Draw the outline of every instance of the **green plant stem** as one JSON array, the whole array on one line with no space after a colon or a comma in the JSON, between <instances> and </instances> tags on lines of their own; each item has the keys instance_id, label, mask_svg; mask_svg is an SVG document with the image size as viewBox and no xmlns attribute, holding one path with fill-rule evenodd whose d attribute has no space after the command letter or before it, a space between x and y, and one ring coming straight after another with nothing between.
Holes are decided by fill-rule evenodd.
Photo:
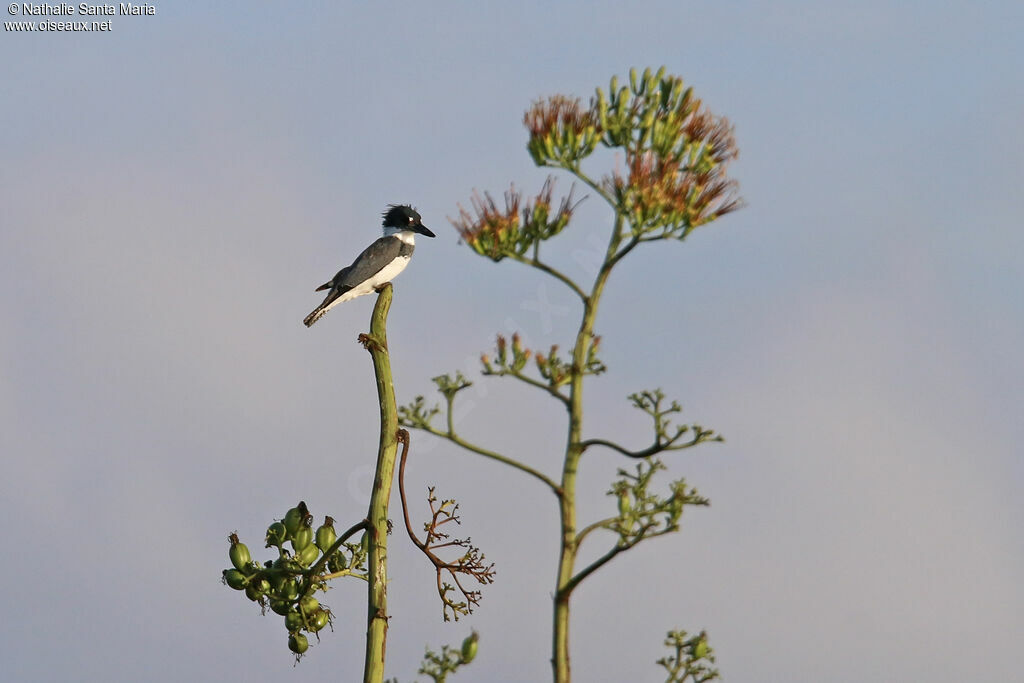
<instances>
[{"instance_id":1,"label":"green plant stem","mask_svg":"<svg viewBox=\"0 0 1024 683\"><path fill-rule=\"evenodd\" d=\"M367 517L368 551L367 563L368 583L368 602L366 651L364 665L364 683L382 683L388 622L387 607L387 550L388 508L397 452L397 413L386 334L386 321L392 298L392 287L387 283L379 292L371 318L370 335L359 338L372 356L379 400L381 421L379 447L375 476Z\"/></svg>"},{"instance_id":2,"label":"green plant stem","mask_svg":"<svg viewBox=\"0 0 1024 683\"><path fill-rule=\"evenodd\" d=\"M593 331L600 299L613 267L632 246L632 241L621 251L623 216L617 212L614 227L603 262L595 278L590 294L584 300L582 319L573 350L573 361L570 374L568 411L569 415L567 446L562 475L560 504L561 538L556 590L554 598L552 662L555 683L569 683L571 679L571 668L569 647L570 611L571 594L580 581L573 576L578 548L576 532L576 480L579 462L584 449L582 440L583 388L587 355L594 338ZM576 172L577 176L583 178L582 174Z\"/></svg>"}]
</instances>

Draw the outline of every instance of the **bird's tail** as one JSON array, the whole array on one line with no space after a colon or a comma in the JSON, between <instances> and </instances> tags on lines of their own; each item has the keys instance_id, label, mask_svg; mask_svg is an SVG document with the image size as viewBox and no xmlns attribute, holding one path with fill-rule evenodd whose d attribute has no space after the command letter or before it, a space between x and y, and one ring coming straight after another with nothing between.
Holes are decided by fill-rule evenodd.
<instances>
[{"instance_id":1,"label":"bird's tail","mask_svg":"<svg viewBox=\"0 0 1024 683\"><path fill-rule=\"evenodd\" d=\"M323 305L320 305L305 318L303 322L306 327L310 327L322 317L327 312L327 307Z\"/></svg>"}]
</instances>

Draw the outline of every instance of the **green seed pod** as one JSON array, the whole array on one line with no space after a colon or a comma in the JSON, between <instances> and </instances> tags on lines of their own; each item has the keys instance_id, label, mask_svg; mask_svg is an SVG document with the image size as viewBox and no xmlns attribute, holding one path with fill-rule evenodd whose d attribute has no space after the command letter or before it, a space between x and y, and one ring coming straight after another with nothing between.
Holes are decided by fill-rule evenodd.
<instances>
[{"instance_id":1,"label":"green seed pod","mask_svg":"<svg viewBox=\"0 0 1024 683\"><path fill-rule=\"evenodd\" d=\"M466 664L470 663L475 657L477 653L479 636L474 630L470 636L465 639L464 640L461 646L461 654L462 662Z\"/></svg>"},{"instance_id":2,"label":"green seed pod","mask_svg":"<svg viewBox=\"0 0 1024 683\"><path fill-rule=\"evenodd\" d=\"M223 571L222 575L226 584L231 588L237 590L241 590L245 588L245 576L239 569L227 569Z\"/></svg>"},{"instance_id":3,"label":"green seed pod","mask_svg":"<svg viewBox=\"0 0 1024 683\"><path fill-rule=\"evenodd\" d=\"M292 602L298 599L300 593L297 579L293 578L287 578L283 583L278 596L283 599Z\"/></svg>"},{"instance_id":4,"label":"green seed pod","mask_svg":"<svg viewBox=\"0 0 1024 683\"><path fill-rule=\"evenodd\" d=\"M286 556L277 558L272 564L272 568L295 574L301 572L303 568L292 558Z\"/></svg>"},{"instance_id":5,"label":"green seed pod","mask_svg":"<svg viewBox=\"0 0 1024 683\"><path fill-rule=\"evenodd\" d=\"M266 535L266 547L281 547L285 541L287 536L287 531L285 525L281 522L275 522L268 527Z\"/></svg>"},{"instance_id":6,"label":"green seed pod","mask_svg":"<svg viewBox=\"0 0 1024 683\"><path fill-rule=\"evenodd\" d=\"M312 544L314 533L311 527L303 524L293 534L291 542L293 549L297 552L301 551Z\"/></svg>"},{"instance_id":7,"label":"green seed pod","mask_svg":"<svg viewBox=\"0 0 1024 683\"><path fill-rule=\"evenodd\" d=\"M294 610L290 610L284 615L286 628L290 632L296 632L304 626L304 621L300 612Z\"/></svg>"},{"instance_id":8,"label":"green seed pod","mask_svg":"<svg viewBox=\"0 0 1024 683\"><path fill-rule=\"evenodd\" d=\"M285 583L288 578L286 575L275 573L268 579L271 587L270 591L273 596L278 597L282 595Z\"/></svg>"},{"instance_id":9,"label":"green seed pod","mask_svg":"<svg viewBox=\"0 0 1024 683\"><path fill-rule=\"evenodd\" d=\"M324 609L317 609L307 620L309 624L309 629L314 632L318 632L328 625L330 618L330 613Z\"/></svg>"},{"instance_id":10,"label":"green seed pod","mask_svg":"<svg viewBox=\"0 0 1024 683\"><path fill-rule=\"evenodd\" d=\"M289 635L288 646L291 651L298 655L305 653L308 649L308 640L305 635L298 633L293 633Z\"/></svg>"},{"instance_id":11,"label":"green seed pod","mask_svg":"<svg viewBox=\"0 0 1024 683\"><path fill-rule=\"evenodd\" d=\"M631 68L629 73L630 87L634 93L638 92L638 85L637 72L635 67Z\"/></svg>"},{"instance_id":12,"label":"green seed pod","mask_svg":"<svg viewBox=\"0 0 1024 683\"><path fill-rule=\"evenodd\" d=\"M610 81L609 94L613 96L618 90L618 80L617 75L613 75Z\"/></svg>"},{"instance_id":13,"label":"green seed pod","mask_svg":"<svg viewBox=\"0 0 1024 683\"><path fill-rule=\"evenodd\" d=\"M249 567L251 560L251 555L246 545L240 542L236 534L232 534L228 537L231 544L229 551L229 557L235 568L241 571Z\"/></svg>"},{"instance_id":14,"label":"green seed pod","mask_svg":"<svg viewBox=\"0 0 1024 683\"><path fill-rule=\"evenodd\" d=\"M328 516L325 520L324 524L317 529L315 533L315 540L316 544L322 551L326 551L330 546L334 544L337 538L337 535L333 525L334 520Z\"/></svg>"},{"instance_id":15,"label":"green seed pod","mask_svg":"<svg viewBox=\"0 0 1024 683\"><path fill-rule=\"evenodd\" d=\"M252 581L245 590L248 598L253 601L258 601L269 591L270 587L269 582L265 579L260 579L257 581Z\"/></svg>"},{"instance_id":16,"label":"green seed pod","mask_svg":"<svg viewBox=\"0 0 1024 683\"><path fill-rule=\"evenodd\" d=\"M320 555L320 550L315 544L310 544L295 554L295 558L303 567L308 567L315 563Z\"/></svg>"},{"instance_id":17,"label":"green seed pod","mask_svg":"<svg viewBox=\"0 0 1024 683\"><path fill-rule=\"evenodd\" d=\"M303 523L308 513L308 509L305 502L301 501L297 506L288 510L283 520L289 539L296 532Z\"/></svg>"},{"instance_id":18,"label":"green seed pod","mask_svg":"<svg viewBox=\"0 0 1024 683\"><path fill-rule=\"evenodd\" d=\"M319 600L311 595L305 595L299 602L299 606L302 612L308 616L312 615L320 606Z\"/></svg>"},{"instance_id":19,"label":"green seed pod","mask_svg":"<svg viewBox=\"0 0 1024 683\"><path fill-rule=\"evenodd\" d=\"M291 604L288 600L272 599L270 602L270 607L273 612L283 616L287 616L292 608Z\"/></svg>"},{"instance_id":20,"label":"green seed pod","mask_svg":"<svg viewBox=\"0 0 1024 683\"><path fill-rule=\"evenodd\" d=\"M327 566L330 572L334 573L344 571L347 567L347 560L341 551L337 551L328 558Z\"/></svg>"}]
</instances>

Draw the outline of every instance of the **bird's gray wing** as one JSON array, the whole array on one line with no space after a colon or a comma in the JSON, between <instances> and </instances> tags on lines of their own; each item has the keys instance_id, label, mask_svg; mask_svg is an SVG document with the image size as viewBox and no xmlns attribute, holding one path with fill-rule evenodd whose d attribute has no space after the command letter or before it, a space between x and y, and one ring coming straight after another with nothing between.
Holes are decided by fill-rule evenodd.
<instances>
[{"instance_id":1,"label":"bird's gray wing","mask_svg":"<svg viewBox=\"0 0 1024 683\"><path fill-rule=\"evenodd\" d=\"M390 236L386 236L377 239L359 255L349 267L339 272L335 277L333 283L336 288L347 290L352 288L370 278L400 255L402 243L399 239Z\"/></svg>"}]
</instances>

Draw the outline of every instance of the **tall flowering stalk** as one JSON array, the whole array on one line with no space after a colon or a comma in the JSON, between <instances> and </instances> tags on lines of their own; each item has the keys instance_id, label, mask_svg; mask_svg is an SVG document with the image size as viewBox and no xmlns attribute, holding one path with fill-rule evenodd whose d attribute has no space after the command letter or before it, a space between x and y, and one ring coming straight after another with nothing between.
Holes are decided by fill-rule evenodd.
<instances>
[{"instance_id":1,"label":"tall flowering stalk","mask_svg":"<svg viewBox=\"0 0 1024 683\"><path fill-rule=\"evenodd\" d=\"M542 390L562 404L567 413L567 438L559 475L552 476L492 449L468 441L456 432L452 418L457 394L472 384L460 373L434 378L445 404L428 408L422 396L400 410L400 423L448 440L464 449L522 471L545 485L558 500L560 549L553 601L552 667L555 682L566 683L571 679L569 627L571 597L577 587L605 564L642 541L678 530L685 506L703 506L709 503L682 479L670 483L665 494L652 491L654 474L666 468L657 455L722 439L712 429L674 421L682 407L655 389L630 395L632 405L652 418L653 443L635 450L611 440L584 436L583 390L585 378L606 370L597 355L599 339L594 330L600 300L614 266L642 243L668 239L683 240L694 230L741 207L736 181L727 176L727 166L738 154L731 124L726 119L714 116L682 81L661 69L657 73L630 71L628 86L613 76L607 91L599 88L585 109L578 98L556 95L533 103L523 119L529 134L527 149L537 166L562 170L603 199L613 211L614 220L604 257L592 282L583 285L542 259L541 244L564 232L574 216L573 190L556 204L553 199L554 181L550 176L536 196L528 199L513 186L505 194L503 208L488 194L475 193L452 222L465 243L476 253L496 261L508 259L529 265L560 281L581 299L580 325L568 355L560 355L556 345L547 352L524 349L517 334L510 343L499 335L495 353L482 355L483 375L509 377ZM577 475L583 454L591 448L607 448L636 463L633 467L620 469L607 494L617 502L614 513L582 525L577 518ZM619 167L596 180L581 166L599 145L617 152ZM585 567L577 566L581 544L597 532L605 532L607 551ZM434 425L434 418L443 413L445 426ZM702 653L709 657L710 650L703 639Z\"/></svg>"}]
</instances>

